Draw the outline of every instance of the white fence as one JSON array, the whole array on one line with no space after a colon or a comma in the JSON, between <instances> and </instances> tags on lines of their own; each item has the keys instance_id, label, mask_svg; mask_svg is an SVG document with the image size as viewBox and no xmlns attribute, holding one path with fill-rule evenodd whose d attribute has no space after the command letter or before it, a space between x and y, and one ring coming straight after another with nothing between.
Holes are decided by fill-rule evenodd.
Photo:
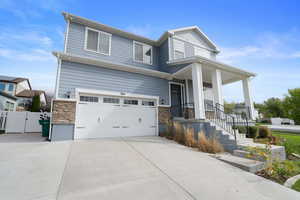
<instances>
[{"instance_id":1,"label":"white fence","mask_svg":"<svg viewBox=\"0 0 300 200\"><path fill-rule=\"evenodd\" d=\"M41 115L45 115L50 116L50 113L29 112L9 112L4 111L0 112L0 130L4 130L6 134L7 133L22 133L37 132L41 132L41 127L39 123L40 117Z\"/></svg>"}]
</instances>

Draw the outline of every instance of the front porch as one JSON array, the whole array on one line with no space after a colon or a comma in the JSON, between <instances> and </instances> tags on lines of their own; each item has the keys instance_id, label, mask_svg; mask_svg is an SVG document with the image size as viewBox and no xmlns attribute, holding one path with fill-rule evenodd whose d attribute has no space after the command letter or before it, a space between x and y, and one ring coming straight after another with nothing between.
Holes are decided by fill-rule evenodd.
<instances>
[{"instance_id":1,"label":"front porch","mask_svg":"<svg viewBox=\"0 0 300 200\"><path fill-rule=\"evenodd\" d=\"M170 82L170 101L171 107L170 109L172 118L199 119L210 119L218 113L225 113L223 94L222 89L223 85L239 81L242 83L244 102L246 113L246 117L251 120L254 120L254 106L252 98L250 83L251 77L240 72L236 72L218 68L217 66L207 63L203 63L195 62L174 73L174 76L179 82Z\"/></svg>"}]
</instances>

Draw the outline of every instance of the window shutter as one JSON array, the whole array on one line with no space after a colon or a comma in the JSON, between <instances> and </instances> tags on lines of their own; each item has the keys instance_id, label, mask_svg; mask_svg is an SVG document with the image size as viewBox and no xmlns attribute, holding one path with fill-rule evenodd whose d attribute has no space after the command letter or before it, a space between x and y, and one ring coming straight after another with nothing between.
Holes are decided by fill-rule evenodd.
<instances>
[{"instance_id":1,"label":"window shutter","mask_svg":"<svg viewBox=\"0 0 300 200\"><path fill-rule=\"evenodd\" d=\"M143 61L143 45L135 43L135 60L139 61Z\"/></svg>"},{"instance_id":2,"label":"window shutter","mask_svg":"<svg viewBox=\"0 0 300 200\"><path fill-rule=\"evenodd\" d=\"M87 35L87 44L86 48L89 50L97 51L98 49L98 32L90 30L88 30Z\"/></svg>"},{"instance_id":3,"label":"window shutter","mask_svg":"<svg viewBox=\"0 0 300 200\"><path fill-rule=\"evenodd\" d=\"M110 52L110 42L111 36L107 34L103 33L100 32L99 35L100 36L99 39L99 52L105 54L109 54Z\"/></svg>"}]
</instances>

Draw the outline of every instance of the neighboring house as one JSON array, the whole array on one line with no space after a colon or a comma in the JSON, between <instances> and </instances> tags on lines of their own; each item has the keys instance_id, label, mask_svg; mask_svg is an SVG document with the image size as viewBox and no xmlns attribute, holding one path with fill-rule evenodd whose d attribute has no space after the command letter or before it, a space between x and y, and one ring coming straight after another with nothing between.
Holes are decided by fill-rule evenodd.
<instances>
[{"instance_id":1,"label":"neighboring house","mask_svg":"<svg viewBox=\"0 0 300 200\"><path fill-rule=\"evenodd\" d=\"M46 95L44 91L40 90L24 90L20 92L16 95L18 98L18 106L21 111L22 107L24 109L29 105L31 104L32 100L33 97L38 95L39 96L40 96L41 107L45 106L47 101L46 100Z\"/></svg>"},{"instance_id":2,"label":"neighboring house","mask_svg":"<svg viewBox=\"0 0 300 200\"><path fill-rule=\"evenodd\" d=\"M17 98L13 96L12 95L2 91L0 91L0 111L16 111L17 103Z\"/></svg>"},{"instance_id":3,"label":"neighboring house","mask_svg":"<svg viewBox=\"0 0 300 200\"><path fill-rule=\"evenodd\" d=\"M250 109L247 105L246 107L245 104L236 104L234 110L233 108L233 113L238 114L240 114L243 118L243 115L248 117L249 119L250 115ZM260 118L257 108L256 110L254 107L252 119L255 119L256 120Z\"/></svg>"},{"instance_id":4,"label":"neighboring house","mask_svg":"<svg viewBox=\"0 0 300 200\"><path fill-rule=\"evenodd\" d=\"M46 96L44 91L36 90L32 90L29 80L29 79L17 77L4 76L0 75L0 91L3 95L5 94L13 98L15 102L14 101L14 106L10 105L10 107L14 107L14 111L19 111L26 110L26 106L30 104L34 95L40 95L41 102L41 106L46 105ZM0 99L0 104L5 105L6 100ZM0 107L0 110L5 110Z\"/></svg>"},{"instance_id":5,"label":"neighboring house","mask_svg":"<svg viewBox=\"0 0 300 200\"><path fill-rule=\"evenodd\" d=\"M249 108L251 118L253 118L254 109L250 87L250 80L256 74L217 61L216 57L220 51L214 43L196 26L187 27L166 31L157 41L137 35L68 13L63 13L67 25L65 37L64 52L53 52L58 61L58 65L55 95L53 103L52 134L52 140L125 136L157 135L159 130L163 131L164 124L171 118L205 120L216 103L223 105L222 85L242 81L245 103Z\"/></svg>"}]
</instances>

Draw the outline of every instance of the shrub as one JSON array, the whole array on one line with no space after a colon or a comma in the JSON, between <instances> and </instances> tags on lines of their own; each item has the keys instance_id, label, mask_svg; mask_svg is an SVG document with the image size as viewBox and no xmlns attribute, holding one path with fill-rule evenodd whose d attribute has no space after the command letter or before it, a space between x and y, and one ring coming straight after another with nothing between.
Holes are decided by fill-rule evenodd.
<instances>
[{"instance_id":1,"label":"shrub","mask_svg":"<svg viewBox=\"0 0 300 200\"><path fill-rule=\"evenodd\" d=\"M184 128L185 136L185 145L189 147L197 147L197 142L194 137L194 129L192 128L186 128L185 130Z\"/></svg>"},{"instance_id":2,"label":"shrub","mask_svg":"<svg viewBox=\"0 0 300 200\"><path fill-rule=\"evenodd\" d=\"M223 147L222 146L215 138L211 139L208 139L203 132L199 132L201 133L198 133L198 149L203 152L212 153L219 153L224 151Z\"/></svg>"},{"instance_id":3,"label":"shrub","mask_svg":"<svg viewBox=\"0 0 300 200\"><path fill-rule=\"evenodd\" d=\"M184 130L183 126L179 123L178 122L174 122L173 126L175 127L173 127L174 133L174 140L179 143L181 144L185 144L185 137Z\"/></svg>"},{"instance_id":4,"label":"shrub","mask_svg":"<svg viewBox=\"0 0 300 200\"><path fill-rule=\"evenodd\" d=\"M258 129L258 137L261 138L266 138L271 136L272 134L269 128L265 126L260 126Z\"/></svg>"},{"instance_id":5,"label":"shrub","mask_svg":"<svg viewBox=\"0 0 300 200\"><path fill-rule=\"evenodd\" d=\"M246 134L247 130L245 126L234 126L233 129L237 129L238 130L240 134Z\"/></svg>"},{"instance_id":6,"label":"shrub","mask_svg":"<svg viewBox=\"0 0 300 200\"><path fill-rule=\"evenodd\" d=\"M248 133L248 137L252 138L256 138L258 134L258 127L256 126L249 126L248 128L249 132Z\"/></svg>"}]
</instances>

